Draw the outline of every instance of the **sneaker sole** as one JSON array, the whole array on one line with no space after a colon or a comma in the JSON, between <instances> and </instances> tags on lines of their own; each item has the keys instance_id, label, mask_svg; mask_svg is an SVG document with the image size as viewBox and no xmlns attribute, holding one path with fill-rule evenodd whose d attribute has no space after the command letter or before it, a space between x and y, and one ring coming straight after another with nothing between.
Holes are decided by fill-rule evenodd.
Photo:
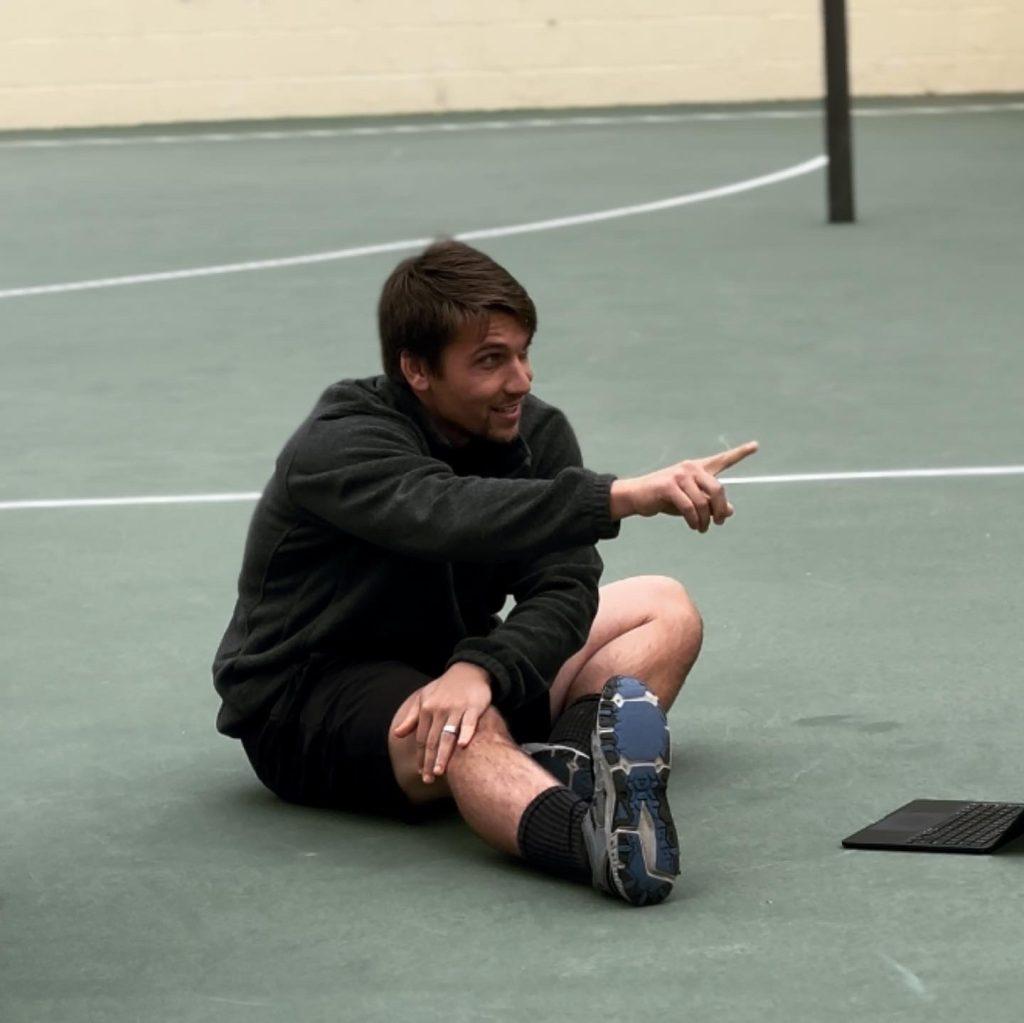
<instances>
[{"instance_id":1,"label":"sneaker sole","mask_svg":"<svg viewBox=\"0 0 1024 1023\"><path fill-rule=\"evenodd\" d=\"M558 781L569 788L573 793L588 802L592 801L594 789L591 758L573 747L544 743L527 743L521 745L521 749L546 770Z\"/></svg>"},{"instance_id":2,"label":"sneaker sole","mask_svg":"<svg viewBox=\"0 0 1024 1023\"><path fill-rule=\"evenodd\" d=\"M670 893L679 870L679 853L677 833L666 797L666 787L670 771L670 735L667 720L654 695L638 679L618 675L606 683L599 706L597 726L591 743L596 787L605 793L603 821L609 859L609 878L622 898L635 905L646 905L662 901Z\"/></svg>"}]
</instances>

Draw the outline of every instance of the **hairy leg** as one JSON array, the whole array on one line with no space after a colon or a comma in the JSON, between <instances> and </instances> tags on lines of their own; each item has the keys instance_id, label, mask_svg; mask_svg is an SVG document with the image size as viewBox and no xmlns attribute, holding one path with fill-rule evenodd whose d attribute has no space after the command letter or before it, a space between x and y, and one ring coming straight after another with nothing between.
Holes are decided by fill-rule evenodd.
<instances>
[{"instance_id":1,"label":"hairy leg","mask_svg":"<svg viewBox=\"0 0 1024 1023\"><path fill-rule=\"evenodd\" d=\"M413 802L424 802L440 798L453 797L461 815L473 830L490 845L514 855L520 855L517 836L519 823L524 811L537 795L557 784L550 774L522 752L511 737L500 713L491 707L482 716L473 739L468 746L454 751L445 775L426 785L418 773L415 734L398 740L389 734L389 744L392 763L399 784ZM404 706L396 713L393 725L404 716Z\"/></svg>"},{"instance_id":2,"label":"hairy leg","mask_svg":"<svg viewBox=\"0 0 1024 1023\"><path fill-rule=\"evenodd\" d=\"M522 751L509 734L501 715L491 708L481 720L481 726L469 745L454 755L448 769L449 785L461 814L473 830L492 846L512 854L520 855L517 837L519 823L526 808L539 794L551 788L554 780L548 772Z\"/></svg>"},{"instance_id":3,"label":"hairy leg","mask_svg":"<svg viewBox=\"0 0 1024 1023\"><path fill-rule=\"evenodd\" d=\"M699 653L703 635L701 618L683 586L675 580L664 576L640 576L621 580L600 588L598 609L587 644L563 665L551 687L552 719L556 719L563 709L581 696L599 692L610 676L618 674L637 676L657 695L662 708L666 710L672 705Z\"/></svg>"}]
</instances>

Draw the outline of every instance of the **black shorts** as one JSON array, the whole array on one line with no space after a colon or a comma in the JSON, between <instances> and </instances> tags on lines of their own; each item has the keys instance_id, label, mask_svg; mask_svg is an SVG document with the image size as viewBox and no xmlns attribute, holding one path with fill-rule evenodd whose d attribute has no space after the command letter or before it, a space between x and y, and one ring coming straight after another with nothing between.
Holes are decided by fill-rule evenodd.
<instances>
[{"instance_id":1,"label":"black shorts","mask_svg":"<svg viewBox=\"0 0 1024 1023\"><path fill-rule=\"evenodd\" d=\"M450 801L443 799L424 804L413 804L400 787L393 772L388 749L388 731L395 713L408 696L444 672L426 672L402 660L379 660L348 663L314 658L298 680L273 706L266 718L246 728L240 739L258 778L281 799L300 804L382 814L411 822L425 819L450 807ZM503 716L516 742L546 741L551 727L548 693Z\"/></svg>"}]
</instances>

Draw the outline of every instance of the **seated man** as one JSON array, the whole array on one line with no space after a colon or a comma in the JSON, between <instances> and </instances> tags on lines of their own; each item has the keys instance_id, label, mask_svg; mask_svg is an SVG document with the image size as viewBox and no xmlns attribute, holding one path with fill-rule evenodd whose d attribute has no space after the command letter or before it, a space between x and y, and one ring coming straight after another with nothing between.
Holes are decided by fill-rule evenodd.
<instances>
[{"instance_id":1,"label":"seated man","mask_svg":"<svg viewBox=\"0 0 1024 1023\"><path fill-rule=\"evenodd\" d=\"M585 469L573 430L562 412L531 394L530 345L537 325L534 304L515 278L484 254L458 241L441 241L398 265L384 285L378 313L385 374L332 384L284 447L251 520L240 577L238 601L212 667L221 701L217 729L240 739L257 775L275 793L288 801L422 819L439 800L451 800L481 838L541 869L593 885L640 906L666 898L678 873L678 842L666 796L670 754L666 715L701 647L701 619L682 586L673 579L649 575L597 587L603 566L594 544L617 536L626 515L679 514L700 533L733 514L715 474L757 449L755 444L627 480ZM498 615L509 593L517 603L504 621Z\"/></svg>"}]
</instances>

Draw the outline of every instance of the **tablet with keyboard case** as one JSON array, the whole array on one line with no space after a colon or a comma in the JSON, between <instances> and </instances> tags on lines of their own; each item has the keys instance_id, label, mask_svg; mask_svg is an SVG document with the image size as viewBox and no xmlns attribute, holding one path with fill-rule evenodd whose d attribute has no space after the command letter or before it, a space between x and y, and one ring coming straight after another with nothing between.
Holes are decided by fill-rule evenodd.
<instances>
[{"instance_id":1,"label":"tablet with keyboard case","mask_svg":"<svg viewBox=\"0 0 1024 1023\"><path fill-rule=\"evenodd\" d=\"M843 840L842 847L930 852L983 853L991 852L1024 834L1024 804L1010 803L927 800L915 800L894 811L887 816Z\"/></svg>"}]
</instances>

